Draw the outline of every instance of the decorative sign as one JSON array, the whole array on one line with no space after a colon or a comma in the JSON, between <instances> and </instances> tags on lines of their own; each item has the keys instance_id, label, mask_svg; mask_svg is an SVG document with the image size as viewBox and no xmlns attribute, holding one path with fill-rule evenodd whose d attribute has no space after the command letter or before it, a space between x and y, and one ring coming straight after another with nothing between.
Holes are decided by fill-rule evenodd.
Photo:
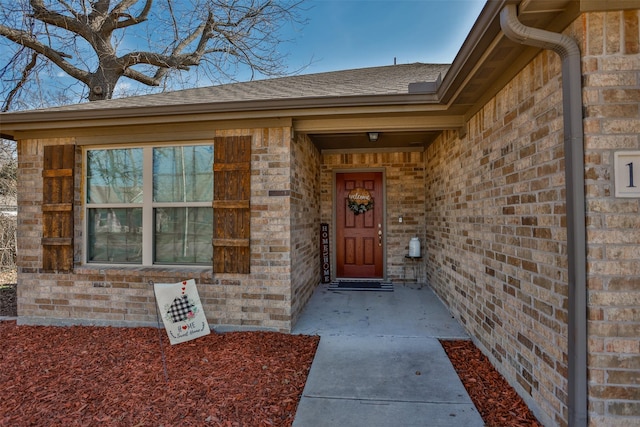
<instances>
[{"instance_id":1,"label":"decorative sign","mask_svg":"<svg viewBox=\"0 0 640 427\"><path fill-rule=\"evenodd\" d=\"M194 279L172 284L154 284L154 291L171 345L184 342L206 335L210 333L209 325L203 311L202 305L197 290Z\"/></svg>"},{"instance_id":2,"label":"decorative sign","mask_svg":"<svg viewBox=\"0 0 640 427\"><path fill-rule=\"evenodd\" d=\"M367 211L373 207L373 199L371 195L368 190L364 188L358 187L350 191L348 195L348 206L350 210L354 212L354 214L358 215Z\"/></svg>"},{"instance_id":3,"label":"decorative sign","mask_svg":"<svg viewBox=\"0 0 640 427\"><path fill-rule=\"evenodd\" d=\"M320 223L320 236L321 268L321 283L331 283L330 260L329 232L329 225L326 223Z\"/></svg>"},{"instance_id":4,"label":"decorative sign","mask_svg":"<svg viewBox=\"0 0 640 427\"><path fill-rule=\"evenodd\" d=\"M640 198L640 151L630 151L626 152L614 152L614 159L615 187L615 197L635 198L634 197Z\"/></svg>"}]
</instances>

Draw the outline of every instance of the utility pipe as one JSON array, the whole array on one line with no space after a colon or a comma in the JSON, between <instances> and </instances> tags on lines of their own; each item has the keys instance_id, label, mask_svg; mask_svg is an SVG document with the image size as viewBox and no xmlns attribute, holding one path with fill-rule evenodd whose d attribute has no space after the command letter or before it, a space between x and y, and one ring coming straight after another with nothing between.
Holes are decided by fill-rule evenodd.
<instances>
[{"instance_id":1,"label":"utility pipe","mask_svg":"<svg viewBox=\"0 0 640 427\"><path fill-rule=\"evenodd\" d=\"M501 29L509 39L518 43L553 50L562 58L562 78L565 164L568 271L568 397L567 403L570 427L587 426L588 419L587 348L587 306L586 283L586 232L585 219L586 215L584 181L584 158L582 110L581 61L580 49L573 39L565 35L525 26L518 20L516 4L508 4L501 10L500 17Z\"/></svg>"}]
</instances>

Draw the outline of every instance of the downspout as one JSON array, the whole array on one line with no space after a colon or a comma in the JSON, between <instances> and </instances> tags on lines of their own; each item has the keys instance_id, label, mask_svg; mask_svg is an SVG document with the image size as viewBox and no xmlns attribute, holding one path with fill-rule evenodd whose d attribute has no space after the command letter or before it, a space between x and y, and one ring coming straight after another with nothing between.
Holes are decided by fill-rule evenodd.
<instances>
[{"instance_id":1,"label":"downspout","mask_svg":"<svg viewBox=\"0 0 640 427\"><path fill-rule=\"evenodd\" d=\"M562 60L562 80L563 102L566 202L568 265L568 403L569 427L587 426L588 419L587 348L587 305L586 282L586 232L585 219L586 215L584 181L584 157L582 112L581 57L579 47L573 39L565 35L525 26L518 20L516 4L507 4L500 12L500 21L502 30L509 39L518 43L552 50L559 54Z\"/></svg>"}]
</instances>

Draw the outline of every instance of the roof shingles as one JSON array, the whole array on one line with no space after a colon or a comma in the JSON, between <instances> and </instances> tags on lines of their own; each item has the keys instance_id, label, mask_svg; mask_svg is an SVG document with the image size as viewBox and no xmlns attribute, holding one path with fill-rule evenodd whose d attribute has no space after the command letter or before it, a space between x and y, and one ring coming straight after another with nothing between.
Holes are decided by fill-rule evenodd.
<instances>
[{"instance_id":1,"label":"roof shingles","mask_svg":"<svg viewBox=\"0 0 640 427\"><path fill-rule=\"evenodd\" d=\"M138 107L150 107L245 101L261 101L287 99L335 97L378 95L395 95L408 94L409 83L436 81L446 73L450 64L430 64L416 63L398 65L329 72L252 81L196 88L163 93L99 101L51 108L46 111L85 111L95 109L112 109Z\"/></svg>"}]
</instances>

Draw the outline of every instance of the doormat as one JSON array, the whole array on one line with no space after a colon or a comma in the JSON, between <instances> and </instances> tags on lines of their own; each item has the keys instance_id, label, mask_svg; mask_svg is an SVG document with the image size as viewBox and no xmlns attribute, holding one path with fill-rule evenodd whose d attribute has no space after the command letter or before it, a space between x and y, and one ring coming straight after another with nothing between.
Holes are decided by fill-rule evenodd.
<instances>
[{"instance_id":1,"label":"doormat","mask_svg":"<svg viewBox=\"0 0 640 427\"><path fill-rule=\"evenodd\" d=\"M393 284L389 282L371 281L347 281L342 280L338 281L335 281L330 284L328 289L336 291L378 291L393 292Z\"/></svg>"}]
</instances>

